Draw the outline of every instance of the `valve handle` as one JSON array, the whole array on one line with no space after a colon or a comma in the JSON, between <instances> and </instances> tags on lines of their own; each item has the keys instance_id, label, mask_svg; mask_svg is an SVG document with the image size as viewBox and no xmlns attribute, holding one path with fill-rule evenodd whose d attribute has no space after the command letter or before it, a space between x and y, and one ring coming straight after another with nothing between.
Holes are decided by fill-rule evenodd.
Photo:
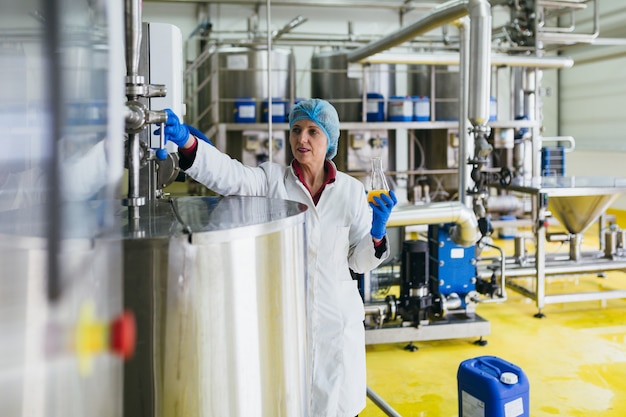
<instances>
[{"instance_id":1,"label":"valve handle","mask_svg":"<svg viewBox=\"0 0 626 417\"><path fill-rule=\"evenodd\" d=\"M166 159L167 159L168 153L166 147L165 149L164 127L164 123L160 123L159 126L160 130L159 137L159 147L156 152L156 155L157 159L162 161Z\"/></svg>"}]
</instances>

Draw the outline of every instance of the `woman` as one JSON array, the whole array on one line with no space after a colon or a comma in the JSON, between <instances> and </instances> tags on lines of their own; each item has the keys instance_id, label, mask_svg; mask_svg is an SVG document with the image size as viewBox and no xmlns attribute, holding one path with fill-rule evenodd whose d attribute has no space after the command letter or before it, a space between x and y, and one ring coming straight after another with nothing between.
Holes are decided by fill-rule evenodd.
<instances>
[{"instance_id":1,"label":"woman","mask_svg":"<svg viewBox=\"0 0 626 417\"><path fill-rule=\"evenodd\" d=\"M331 160L336 154L340 130L337 112L330 103L318 98L298 102L291 111L289 117L289 141L294 159L288 167L266 162L257 167L246 166L222 153L214 147L190 134L190 130L199 136L197 130L181 123L169 109L164 138L179 144L180 166L189 175L220 195L244 195L265 196L302 202L308 206L306 224L308 276L308 300L309 358L311 367L310 416L354 417L366 406L365 346L364 339L364 307L355 280L351 279L350 269L358 273L364 273L377 267L390 254L386 236L386 223L397 200L393 192L375 199L376 203L368 205L363 184L355 178L338 171Z\"/></svg>"}]
</instances>

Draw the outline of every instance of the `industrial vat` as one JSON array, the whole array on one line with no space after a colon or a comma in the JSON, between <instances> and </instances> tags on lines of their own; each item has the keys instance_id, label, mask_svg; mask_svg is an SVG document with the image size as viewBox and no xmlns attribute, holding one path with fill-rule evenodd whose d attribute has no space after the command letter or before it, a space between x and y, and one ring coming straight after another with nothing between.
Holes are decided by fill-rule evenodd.
<instances>
[{"instance_id":1,"label":"industrial vat","mask_svg":"<svg viewBox=\"0 0 626 417\"><path fill-rule=\"evenodd\" d=\"M122 80L117 71L123 52L119 36L108 36L116 28L110 16L122 16L122 2L99 3L72 0L61 2L47 2L44 11L30 1L3 4L2 13L4 37L0 49L0 121L7 136L0 162L0 335L0 415L16 417L106 417L122 414L122 361L111 346L111 323L122 309L121 268L121 244L118 224L113 220L115 208L106 204L106 197L117 192L122 174ZM32 19L32 12L38 9L46 16L42 19Z\"/></svg>"},{"instance_id":2,"label":"industrial vat","mask_svg":"<svg viewBox=\"0 0 626 417\"><path fill-rule=\"evenodd\" d=\"M268 116L268 90L271 97L272 122L283 122L287 119L291 105L295 100L295 67L293 53L290 49L274 48L268 53L267 47L213 47L212 53L199 70L199 84L205 85L198 99L197 127L206 133L220 123L266 123ZM225 138L212 138L221 149L233 157L248 165L257 165L271 158L274 162L285 164L287 160L284 134L283 130L274 130L272 134L272 143L268 142L269 134L265 128L242 131L238 129L227 129ZM268 77L268 71L271 76L271 82Z\"/></svg>"},{"instance_id":3,"label":"industrial vat","mask_svg":"<svg viewBox=\"0 0 626 417\"><path fill-rule=\"evenodd\" d=\"M49 236L50 205L33 206L0 212L0 331L3 337L0 347L0 415L22 417L75 417L89 415L103 417L120 414L122 394L122 363L108 343L98 344L99 336L108 332L111 319L121 311L121 286L115 278L120 276L121 242L109 233L103 225L109 210L102 201L65 203L58 208L63 215L63 228L59 240L55 241ZM60 261L58 271L53 275L50 270L51 249ZM49 293L55 282L59 283L60 291L57 300L51 300Z\"/></svg>"},{"instance_id":4,"label":"industrial vat","mask_svg":"<svg viewBox=\"0 0 626 417\"><path fill-rule=\"evenodd\" d=\"M254 122L262 122L262 103L268 99L268 70L271 70L271 97L283 99L289 102L295 97L295 89L292 85L293 74L295 67L292 50L281 48L274 48L268 53L267 48L261 47L219 47L214 50L212 55L203 65L200 72L202 78L211 80L204 92L200 97L200 113L213 105L218 104L218 123L235 123L235 112L238 102L243 99L251 99L255 104ZM211 124L212 120L208 116L202 119L199 127L205 131Z\"/></svg>"},{"instance_id":5,"label":"industrial vat","mask_svg":"<svg viewBox=\"0 0 626 417\"><path fill-rule=\"evenodd\" d=\"M141 208L139 223L131 222L126 226L124 242L124 305L135 312L137 321L137 352L124 366L124 417L265 416L306 416L305 245L304 228L305 206L295 202L257 197L187 197L168 201L153 201Z\"/></svg>"},{"instance_id":6,"label":"industrial vat","mask_svg":"<svg viewBox=\"0 0 626 417\"><path fill-rule=\"evenodd\" d=\"M359 65L349 65L346 51L317 52L311 59L311 91L312 97L319 97L328 100L336 107L341 121L361 121L363 106L363 85L365 85L366 93L374 93L382 95L385 102L391 96L396 94L395 65L387 64L375 64L366 66L364 71ZM385 118L387 113L385 104L384 111Z\"/></svg>"}]
</instances>

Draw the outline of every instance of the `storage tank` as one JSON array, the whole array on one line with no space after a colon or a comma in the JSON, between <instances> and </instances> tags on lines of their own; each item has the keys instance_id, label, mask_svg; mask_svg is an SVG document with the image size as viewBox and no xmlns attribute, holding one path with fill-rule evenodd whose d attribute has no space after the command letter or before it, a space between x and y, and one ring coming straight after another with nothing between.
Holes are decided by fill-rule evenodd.
<instances>
[{"instance_id":1,"label":"storage tank","mask_svg":"<svg viewBox=\"0 0 626 417\"><path fill-rule=\"evenodd\" d=\"M122 359L111 345L110 330L115 317L121 313L121 242L110 235L120 226L113 219L114 209L105 203L106 198L119 192L122 173L123 95L119 61L124 56L117 27L112 16L122 16L122 2L90 2L70 0L46 3L45 19L32 19L35 2L2 3L3 38L0 53L0 123L7 134L0 161L0 415L25 417L107 417L120 415L122 398Z\"/></svg>"},{"instance_id":2,"label":"storage tank","mask_svg":"<svg viewBox=\"0 0 626 417\"><path fill-rule=\"evenodd\" d=\"M199 114L215 103L218 103L218 123L234 123L236 106L243 100L251 99L255 105L254 122L260 123L262 119L262 102L268 99L268 67L271 67L271 90L269 96L291 102L295 96L295 89L292 85L295 67L293 53L290 49L280 48L273 48L269 54L266 47L220 47L215 49L212 55L203 65L199 72L201 79L198 84L210 78L211 82L207 86L199 99ZM211 112L201 120L199 127L206 131L211 124Z\"/></svg>"},{"instance_id":3,"label":"storage tank","mask_svg":"<svg viewBox=\"0 0 626 417\"><path fill-rule=\"evenodd\" d=\"M426 65L408 65L407 90L410 95L430 97L431 101L434 99L434 120L439 121L457 121L459 118L459 107L460 79L459 66L454 66L438 65L434 66ZM434 97L431 85L431 81L434 75Z\"/></svg>"},{"instance_id":4,"label":"storage tank","mask_svg":"<svg viewBox=\"0 0 626 417\"><path fill-rule=\"evenodd\" d=\"M141 208L139 225L126 226L124 241L124 306L135 311L137 323L137 345L134 357L124 365L124 417L281 416L306 416L305 246L304 223L306 206L296 202L258 197L183 197L171 201L155 200Z\"/></svg>"},{"instance_id":5,"label":"storage tank","mask_svg":"<svg viewBox=\"0 0 626 417\"><path fill-rule=\"evenodd\" d=\"M326 99L336 107L341 121L345 122L352 121L362 121L363 104L362 99L363 94L364 74L359 65L349 67L347 57L347 51L323 51L314 55L311 62L311 96ZM366 67L366 93L378 94L382 95L385 105L389 97L396 94L395 65L391 64L373 64ZM383 110L384 114L381 120L385 120L386 114L386 104Z\"/></svg>"},{"instance_id":6,"label":"storage tank","mask_svg":"<svg viewBox=\"0 0 626 417\"><path fill-rule=\"evenodd\" d=\"M0 211L0 309L0 328L3 338L0 344L0 416L62 417L81 417L87 415L98 417L120 415L122 398L122 360L109 346L109 329L113 319L121 310L121 241L111 236L105 227L109 209L103 202L95 201L59 205L57 209L63 216L61 237L56 241L49 235L52 206L47 204L20 207L16 210ZM50 300L50 288L56 281L61 285L61 293L57 300ZM52 249L59 262L58 274L51 273L49 263Z\"/></svg>"}]
</instances>

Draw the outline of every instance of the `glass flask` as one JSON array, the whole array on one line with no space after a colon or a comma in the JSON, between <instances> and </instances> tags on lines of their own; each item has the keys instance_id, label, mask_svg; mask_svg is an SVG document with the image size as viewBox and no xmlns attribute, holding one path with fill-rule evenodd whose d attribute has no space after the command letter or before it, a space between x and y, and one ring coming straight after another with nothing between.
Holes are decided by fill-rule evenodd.
<instances>
[{"instance_id":1,"label":"glass flask","mask_svg":"<svg viewBox=\"0 0 626 417\"><path fill-rule=\"evenodd\" d=\"M389 194L389 188L383 168L382 162L381 158L376 157L371 159L371 166L370 185L368 193L368 201L374 203L375 203L374 196L380 197L382 193Z\"/></svg>"}]
</instances>

